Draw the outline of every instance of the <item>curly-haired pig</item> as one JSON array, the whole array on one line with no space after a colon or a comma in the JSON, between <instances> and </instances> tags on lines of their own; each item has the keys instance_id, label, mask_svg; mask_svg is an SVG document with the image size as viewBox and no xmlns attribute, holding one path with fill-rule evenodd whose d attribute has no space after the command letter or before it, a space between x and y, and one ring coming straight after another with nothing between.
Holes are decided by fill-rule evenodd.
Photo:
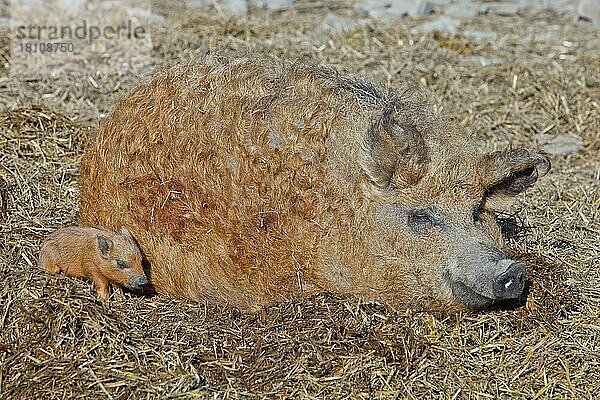
<instances>
[{"instance_id":1,"label":"curly-haired pig","mask_svg":"<svg viewBox=\"0 0 600 400\"><path fill-rule=\"evenodd\" d=\"M139 248L127 228L122 227L121 232L117 233L98 227L67 227L51 233L42 243L38 265L47 270L57 273L63 273L68 276L90 278L94 283L96 291L101 299L107 299L109 295L109 285L114 284L120 285L133 289L139 289L148 282L142 267L142 256Z\"/></svg>"},{"instance_id":2,"label":"curly-haired pig","mask_svg":"<svg viewBox=\"0 0 600 400\"><path fill-rule=\"evenodd\" d=\"M551 168L548 158L540 152L516 148L481 154L467 133L450 122L415 89L390 90L330 68L271 57L246 55L232 58L209 56L196 63L174 67L158 74L119 100L87 147L81 166L81 223L112 227L129 226L149 260L149 278L157 292L174 297L233 304L251 310L298 295L329 291L387 302L393 306L449 310L485 307L499 301L523 296L526 265L509 257L502 249L502 239L493 212L493 201L517 196Z\"/></svg>"}]
</instances>

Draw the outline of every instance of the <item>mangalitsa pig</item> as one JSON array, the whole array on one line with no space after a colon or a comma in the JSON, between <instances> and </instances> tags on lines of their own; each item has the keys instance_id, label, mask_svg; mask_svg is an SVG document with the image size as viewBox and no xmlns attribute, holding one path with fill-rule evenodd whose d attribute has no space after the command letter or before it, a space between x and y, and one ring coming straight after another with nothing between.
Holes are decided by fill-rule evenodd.
<instances>
[{"instance_id":1,"label":"mangalitsa pig","mask_svg":"<svg viewBox=\"0 0 600 400\"><path fill-rule=\"evenodd\" d=\"M388 90L357 77L342 74L331 68L264 56L245 55L231 58L208 56L198 63L172 67L120 98L86 149L81 168L81 223L111 227L129 226L149 261L149 279L158 293L174 297L233 304L249 311L302 294L329 291L385 302L398 307L448 310L486 307L497 301L522 297L525 279L525 264L507 257L491 206L493 200L515 197L550 169L549 159L541 153L518 148L481 154L466 134L443 117L417 90Z\"/></svg>"},{"instance_id":2,"label":"mangalitsa pig","mask_svg":"<svg viewBox=\"0 0 600 400\"><path fill-rule=\"evenodd\" d=\"M55 273L63 273L68 276L89 278L94 282L95 290L101 299L109 298L109 285L120 285L133 289L138 289L148 283L142 265L142 255L138 246L128 230L124 227L117 233L96 227L66 227L51 233L42 243L38 262L38 266Z\"/></svg>"}]
</instances>

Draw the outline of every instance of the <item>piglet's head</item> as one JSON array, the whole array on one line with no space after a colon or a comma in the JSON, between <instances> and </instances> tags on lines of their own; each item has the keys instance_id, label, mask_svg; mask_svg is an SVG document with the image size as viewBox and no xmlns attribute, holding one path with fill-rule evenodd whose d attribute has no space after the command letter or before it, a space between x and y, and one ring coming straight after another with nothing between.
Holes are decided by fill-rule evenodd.
<instances>
[{"instance_id":1,"label":"piglet's head","mask_svg":"<svg viewBox=\"0 0 600 400\"><path fill-rule=\"evenodd\" d=\"M148 283L142 264L142 255L139 246L129 231L126 227L122 227L121 232L117 233L110 232L98 234L96 238L98 251L101 258L99 264L101 268L100 273L106 277L109 281L118 283L132 289L139 289L143 286Z\"/></svg>"}]
</instances>

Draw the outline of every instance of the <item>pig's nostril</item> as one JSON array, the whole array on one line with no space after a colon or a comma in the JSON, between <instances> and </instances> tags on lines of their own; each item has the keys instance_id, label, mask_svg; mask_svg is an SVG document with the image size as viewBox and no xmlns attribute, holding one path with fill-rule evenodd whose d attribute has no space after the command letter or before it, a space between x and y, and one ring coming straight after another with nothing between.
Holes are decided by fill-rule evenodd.
<instances>
[{"instance_id":1,"label":"pig's nostril","mask_svg":"<svg viewBox=\"0 0 600 400\"><path fill-rule=\"evenodd\" d=\"M495 295L497 299L505 299L516 298L520 296L524 288L524 284L525 266L521 263L514 262L516 263L511 264L507 270L495 277L493 287Z\"/></svg>"},{"instance_id":2,"label":"pig's nostril","mask_svg":"<svg viewBox=\"0 0 600 400\"><path fill-rule=\"evenodd\" d=\"M137 289L141 288L142 286L148 283L147 279L145 276L141 276L136 278L133 283L134 288Z\"/></svg>"}]
</instances>

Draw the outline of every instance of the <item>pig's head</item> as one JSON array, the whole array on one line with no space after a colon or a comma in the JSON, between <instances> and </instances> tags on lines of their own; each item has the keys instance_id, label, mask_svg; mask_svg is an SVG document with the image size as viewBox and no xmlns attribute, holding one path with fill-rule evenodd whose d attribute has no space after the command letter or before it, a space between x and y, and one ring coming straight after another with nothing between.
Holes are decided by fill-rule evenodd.
<instances>
[{"instance_id":1,"label":"pig's head","mask_svg":"<svg viewBox=\"0 0 600 400\"><path fill-rule=\"evenodd\" d=\"M96 238L99 254L101 258L99 265L101 269L100 273L110 281L114 282L132 289L139 289L148 282L142 266L142 257L141 252L137 244L127 228L122 227L121 232L114 234L98 234Z\"/></svg>"},{"instance_id":2,"label":"pig's head","mask_svg":"<svg viewBox=\"0 0 600 400\"><path fill-rule=\"evenodd\" d=\"M374 262L383 296L388 299L420 305L433 303L451 306L463 305L472 308L483 308L499 301L522 297L525 280L525 265L509 257L502 249L502 239L499 227L494 217L493 205L498 201L512 198L523 191L549 170L551 164L544 154L523 149L512 149L480 155L465 136L450 126L434 112L423 110L406 112L392 107L369 130L362 145L360 163L365 174L371 202L369 253Z\"/></svg>"}]
</instances>

